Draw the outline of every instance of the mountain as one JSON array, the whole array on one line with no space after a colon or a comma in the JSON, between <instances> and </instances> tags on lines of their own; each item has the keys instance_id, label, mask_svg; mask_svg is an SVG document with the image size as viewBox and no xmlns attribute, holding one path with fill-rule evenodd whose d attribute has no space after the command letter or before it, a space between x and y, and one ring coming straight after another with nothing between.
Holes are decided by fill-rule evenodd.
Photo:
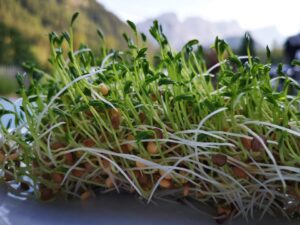
<instances>
[{"instance_id":1,"label":"mountain","mask_svg":"<svg viewBox=\"0 0 300 225\"><path fill-rule=\"evenodd\" d=\"M84 43L94 49L99 49L100 42L96 32L97 28L101 28L105 36L107 47L122 48L126 46L122 36L122 32L129 32L127 25L118 19L115 15L108 11L100 4L95 0L52 0L48 1L34 0L0 0L0 27L7 32L1 34L3 39L10 43L14 41L15 36L12 35L12 31L20 36L19 40L23 40L23 45L28 45L30 51L39 63L45 65L49 54L48 33L52 31L59 33L68 29L71 17L76 11L80 11L80 18L76 21L74 33L76 34L75 45L78 47L80 43ZM16 63L12 59L11 64ZM0 65L5 63L0 61ZM6 54L1 52L0 54ZM1 50L1 42L0 47Z\"/></svg>"},{"instance_id":2,"label":"mountain","mask_svg":"<svg viewBox=\"0 0 300 225\"><path fill-rule=\"evenodd\" d=\"M143 22L138 23L137 26L139 30L149 35L148 29L152 24L153 19L157 19L162 26L165 33L174 49L179 49L187 42L192 39L198 39L202 45L206 47L210 45L214 42L216 35L223 39L227 39L234 44L233 48L238 48L238 46L244 36L245 30L241 28L239 24L235 21L213 22L205 20L200 17L189 17L182 21L180 21L174 13L166 13L168 14L163 14L155 18L149 19ZM256 30L250 31L250 32L256 41L258 47L265 46L267 45L271 46L275 43L282 44L284 37L277 31L275 27L267 27Z\"/></svg>"}]
</instances>

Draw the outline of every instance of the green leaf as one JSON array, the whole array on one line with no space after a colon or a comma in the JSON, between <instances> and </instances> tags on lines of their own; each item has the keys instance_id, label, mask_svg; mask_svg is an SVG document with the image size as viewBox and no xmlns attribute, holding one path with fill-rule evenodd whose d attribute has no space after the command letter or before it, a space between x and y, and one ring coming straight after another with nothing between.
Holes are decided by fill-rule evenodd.
<instances>
[{"instance_id":1,"label":"green leaf","mask_svg":"<svg viewBox=\"0 0 300 225\"><path fill-rule=\"evenodd\" d=\"M104 35L101 29L99 29L101 28L97 29L97 33L99 37L103 40L104 40Z\"/></svg>"},{"instance_id":2,"label":"green leaf","mask_svg":"<svg viewBox=\"0 0 300 225\"><path fill-rule=\"evenodd\" d=\"M15 112L10 110L4 109L0 109L0 117L1 117L8 114L15 114Z\"/></svg>"},{"instance_id":3,"label":"green leaf","mask_svg":"<svg viewBox=\"0 0 300 225\"><path fill-rule=\"evenodd\" d=\"M132 86L132 81L129 80L125 82L124 89L124 94L128 94L130 92L131 84Z\"/></svg>"},{"instance_id":4,"label":"green leaf","mask_svg":"<svg viewBox=\"0 0 300 225\"><path fill-rule=\"evenodd\" d=\"M193 101L194 99L194 95L190 94L182 94L177 96L173 99L176 101Z\"/></svg>"},{"instance_id":5,"label":"green leaf","mask_svg":"<svg viewBox=\"0 0 300 225\"><path fill-rule=\"evenodd\" d=\"M135 137L137 141L140 141L146 139L153 138L153 137L155 134L155 132L151 130L148 130L144 131L137 131L137 133Z\"/></svg>"},{"instance_id":6,"label":"green leaf","mask_svg":"<svg viewBox=\"0 0 300 225\"><path fill-rule=\"evenodd\" d=\"M298 60L294 59L291 63L292 66L300 66L300 60Z\"/></svg>"},{"instance_id":7,"label":"green leaf","mask_svg":"<svg viewBox=\"0 0 300 225\"><path fill-rule=\"evenodd\" d=\"M194 40L191 40L185 44L185 47L194 46L192 45L196 45L200 42L196 39L192 39Z\"/></svg>"},{"instance_id":8,"label":"green leaf","mask_svg":"<svg viewBox=\"0 0 300 225\"><path fill-rule=\"evenodd\" d=\"M143 48L139 50L136 58L146 57L145 56L146 54L145 53L147 52L147 48Z\"/></svg>"},{"instance_id":9,"label":"green leaf","mask_svg":"<svg viewBox=\"0 0 300 225\"><path fill-rule=\"evenodd\" d=\"M271 52L267 44L266 49L266 53L268 62L269 61L271 60Z\"/></svg>"},{"instance_id":10,"label":"green leaf","mask_svg":"<svg viewBox=\"0 0 300 225\"><path fill-rule=\"evenodd\" d=\"M126 21L127 23L134 32L135 33L137 33L136 26L132 21L128 20Z\"/></svg>"},{"instance_id":11,"label":"green leaf","mask_svg":"<svg viewBox=\"0 0 300 225\"><path fill-rule=\"evenodd\" d=\"M71 21L71 26L73 26L73 24L79 15L81 13L77 12L73 14Z\"/></svg>"},{"instance_id":12,"label":"green leaf","mask_svg":"<svg viewBox=\"0 0 300 225\"><path fill-rule=\"evenodd\" d=\"M145 34L143 33L140 34L143 41L146 42L147 40L147 38Z\"/></svg>"},{"instance_id":13,"label":"green leaf","mask_svg":"<svg viewBox=\"0 0 300 225\"><path fill-rule=\"evenodd\" d=\"M164 85L176 84L176 82L172 80L165 78L161 79L160 79L158 83L159 86Z\"/></svg>"},{"instance_id":14,"label":"green leaf","mask_svg":"<svg viewBox=\"0 0 300 225\"><path fill-rule=\"evenodd\" d=\"M155 76L148 75L145 80L144 86L145 85L147 85L151 83L159 78L159 75L155 75Z\"/></svg>"}]
</instances>

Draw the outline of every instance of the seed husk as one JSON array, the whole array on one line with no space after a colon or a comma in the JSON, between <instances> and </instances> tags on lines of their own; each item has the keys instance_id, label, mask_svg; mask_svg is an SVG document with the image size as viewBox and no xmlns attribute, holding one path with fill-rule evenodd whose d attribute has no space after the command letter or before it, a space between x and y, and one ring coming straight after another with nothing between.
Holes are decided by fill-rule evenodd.
<instances>
[{"instance_id":1,"label":"seed husk","mask_svg":"<svg viewBox=\"0 0 300 225\"><path fill-rule=\"evenodd\" d=\"M74 158L72 153L66 153L65 156L65 163L68 165L73 165L74 163Z\"/></svg>"},{"instance_id":2,"label":"seed husk","mask_svg":"<svg viewBox=\"0 0 300 225\"><path fill-rule=\"evenodd\" d=\"M96 143L90 138L88 138L83 141L83 145L86 147L91 147L95 146Z\"/></svg>"},{"instance_id":3,"label":"seed husk","mask_svg":"<svg viewBox=\"0 0 300 225\"><path fill-rule=\"evenodd\" d=\"M170 180L166 179L162 179L160 182L160 187L167 189L170 189L172 186L172 182Z\"/></svg>"},{"instance_id":4,"label":"seed husk","mask_svg":"<svg viewBox=\"0 0 300 225\"><path fill-rule=\"evenodd\" d=\"M190 187L191 186L187 183L183 185L183 196L186 197L189 195Z\"/></svg>"},{"instance_id":5,"label":"seed husk","mask_svg":"<svg viewBox=\"0 0 300 225\"><path fill-rule=\"evenodd\" d=\"M5 161L5 155L1 150L0 152L0 164L3 164Z\"/></svg>"},{"instance_id":6,"label":"seed husk","mask_svg":"<svg viewBox=\"0 0 300 225\"><path fill-rule=\"evenodd\" d=\"M19 153L15 152L11 154L10 154L8 158L10 158L8 159L14 161L18 160L19 156Z\"/></svg>"},{"instance_id":7,"label":"seed husk","mask_svg":"<svg viewBox=\"0 0 300 225\"><path fill-rule=\"evenodd\" d=\"M92 192L89 190L88 190L84 192L80 195L80 199L83 201L88 199L92 197Z\"/></svg>"},{"instance_id":8,"label":"seed husk","mask_svg":"<svg viewBox=\"0 0 300 225\"><path fill-rule=\"evenodd\" d=\"M63 174L55 172L53 173L52 174L52 180L57 184L61 184L61 182L62 182L64 177Z\"/></svg>"},{"instance_id":9,"label":"seed husk","mask_svg":"<svg viewBox=\"0 0 300 225\"><path fill-rule=\"evenodd\" d=\"M72 175L76 177L82 177L83 176L85 172L83 170L75 169L73 170L72 171Z\"/></svg>"},{"instance_id":10,"label":"seed husk","mask_svg":"<svg viewBox=\"0 0 300 225\"><path fill-rule=\"evenodd\" d=\"M56 143L51 144L51 148L52 150L56 150L61 148L65 148L66 147L64 143L58 142L54 142Z\"/></svg>"},{"instance_id":11,"label":"seed husk","mask_svg":"<svg viewBox=\"0 0 300 225\"><path fill-rule=\"evenodd\" d=\"M263 150L263 146L259 139L256 137L255 136L252 140L251 145L251 149L254 151L261 151ZM266 138L263 136L259 136L262 140L265 145L267 144Z\"/></svg>"},{"instance_id":12,"label":"seed husk","mask_svg":"<svg viewBox=\"0 0 300 225\"><path fill-rule=\"evenodd\" d=\"M108 177L105 181L105 185L107 188L111 188L114 187L114 183L111 177Z\"/></svg>"},{"instance_id":13,"label":"seed husk","mask_svg":"<svg viewBox=\"0 0 300 225\"><path fill-rule=\"evenodd\" d=\"M228 207L217 207L217 214L218 218L216 220L217 223L220 224L224 223L230 216L232 212L232 209Z\"/></svg>"},{"instance_id":14,"label":"seed husk","mask_svg":"<svg viewBox=\"0 0 300 225\"><path fill-rule=\"evenodd\" d=\"M108 86L103 83L101 85L100 83L99 89L103 96L104 96L108 95L109 91L109 90Z\"/></svg>"},{"instance_id":15,"label":"seed husk","mask_svg":"<svg viewBox=\"0 0 300 225\"><path fill-rule=\"evenodd\" d=\"M245 149L250 150L251 148L252 139L247 138L243 137L241 138L241 142Z\"/></svg>"},{"instance_id":16,"label":"seed husk","mask_svg":"<svg viewBox=\"0 0 300 225\"><path fill-rule=\"evenodd\" d=\"M225 155L219 154L214 155L212 156L212 160L213 164L214 164L221 167L225 165L227 162L227 156Z\"/></svg>"},{"instance_id":17,"label":"seed husk","mask_svg":"<svg viewBox=\"0 0 300 225\"><path fill-rule=\"evenodd\" d=\"M40 199L43 201L48 201L54 198L54 194L53 190L45 187L46 188L40 188Z\"/></svg>"},{"instance_id":18,"label":"seed husk","mask_svg":"<svg viewBox=\"0 0 300 225\"><path fill-rule=\"evenodd\" d=\"M164 178L164 179L171 180L172 180L172 176L169 174L166 175L166 172L162 170L159 170L160 175L165 177Z\"/></svg>"},{"instance_id":19,"label":"seed husk","mask_svg":"<svg viewBox=\"0 0 300 225\"><path fill-rule=\"evenodd\" d=\"M145 168L146 166L146 165L138 161L136 161L136 167L139 168Z\"/></svg>"},{"instance_id":20,"label":"seed husk","mask_svg":"<svg viewBox=\"0 0 300 225\"><path fill-rule=\"evenodd\" d=\"M158 148L156 143L154 142L149 142L147 145L147 151L151 154L156 154L158 152Z\"/></svg>"},{"instance_id":21,"label":"seed husk","mask_svg":"<svg viewBox=\"0 0 300 225\"><path fill-rule=\"evenodd\" d=\"M20 189L23 191L28 191L30 189L30 185L26 182L24 182L24 181L20 183Z\"/></svg>"},{"instance_id":22,"label":"seed husk","mask_svg":"<svg viewBox=\"0 0 300 225\"><path fill-rule=\"evenodd\" d=\"M248 178L248 176L244 170L238 167L232 167L232 171L235 176L239 178L246 179Z\"/></svg>"}]
</instances>

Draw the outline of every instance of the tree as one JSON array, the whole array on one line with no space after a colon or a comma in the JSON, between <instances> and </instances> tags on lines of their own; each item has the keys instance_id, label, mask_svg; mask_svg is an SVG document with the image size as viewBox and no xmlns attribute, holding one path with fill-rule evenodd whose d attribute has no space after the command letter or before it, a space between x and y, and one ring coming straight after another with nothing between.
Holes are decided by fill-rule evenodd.
<instances>
[{"instance_id":1,"label":"tree","mask_svg":"<svg viewBox=\"0 0 300 225\"><path fill-rule=\"evenodd\" d=\"M29 48L29 46L30 46L28 41L22 37L21 33L16 30L16 29L8 27L2 23L0 21L0 64L5 65L18 65L20 66L23 62L28 61L32 61L36 62L35 58L31 52Z\"/></svg>"}]
</instances>

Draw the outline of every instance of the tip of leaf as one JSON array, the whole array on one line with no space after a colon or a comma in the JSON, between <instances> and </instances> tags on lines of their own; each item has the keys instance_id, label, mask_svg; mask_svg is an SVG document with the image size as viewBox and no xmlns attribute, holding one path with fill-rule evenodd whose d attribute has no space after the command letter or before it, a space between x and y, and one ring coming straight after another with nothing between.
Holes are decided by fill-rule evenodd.
<instances>
[{"instance_id":1,"label":"tip of leaf","mask_svg":"<svg viewBox=\"0 0 300 225\"><path fill-rule=\"evenodd\" d=\"M77 12L73 14L71 21L71 25L72 27L75 21L79 15L81 13Z\"/></svg>"}]
</instances>

